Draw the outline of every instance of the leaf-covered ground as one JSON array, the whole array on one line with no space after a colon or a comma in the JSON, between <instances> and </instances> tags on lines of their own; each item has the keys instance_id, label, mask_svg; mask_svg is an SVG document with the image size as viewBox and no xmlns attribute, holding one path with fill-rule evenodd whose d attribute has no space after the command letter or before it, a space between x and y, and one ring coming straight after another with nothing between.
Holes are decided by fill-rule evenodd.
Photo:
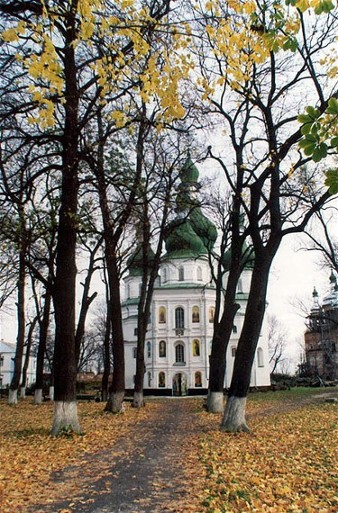
<instances>
[{"instance_id":1,"label":"leaf-covered ground","mask_svg":"<svg viewBox=\"0 0 338 513\"><path fill-rule=\"evenodd\" d=\"M79 403L79 409L84 436L51 437L49 433L52 415L52 405L47 403L37 407L28 399L13 408L0 401L0 513L66 512L123 511L127 513L244 513L248 512L295 513L338 513L338 404L325 402L321 391L308 390L304 393L298 390L279 393L253 394L249 396L248 406L250 434L229 434L219 431L220 416L205 413L202 399L172 399L148 401L146 408L140 411L127 407L125 413L115 416L103 413L103 405L95 403ZM338 396L338 390L323 391Z\"/></svg>"}]
</instances>

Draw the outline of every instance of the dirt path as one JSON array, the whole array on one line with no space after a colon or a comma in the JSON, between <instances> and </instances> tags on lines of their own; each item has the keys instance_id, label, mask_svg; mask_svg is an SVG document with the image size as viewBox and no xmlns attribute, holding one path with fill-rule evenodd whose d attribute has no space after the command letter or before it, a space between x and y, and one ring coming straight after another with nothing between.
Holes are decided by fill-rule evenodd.
<instances>
[{"instance_id":1,"label":"dirt path","mask_svg":"<svg viewBox=\"0 0 338 513\"><path fill-rule=\"evenodd\" d=\"M27 513L191 513L200 511L198 495L200 490L204 488L203 473L198 457L199 445L202 437L213 429L217 429L220 420L213 416L213 422L208 421L208 416L201 415L201 400L187 398L152 400L150 415L120 436L115 444L103 451L85 456L80 466L68 467L52 475L49 485L52 491L50 503L27 509ZM337 390L324 394L288 399L287 394L283 403L271 406L262 405L248 416L249 424L252 417L263 417L300 408L306 404L324 401L326 397L337 397Z\"/></svg>"},{"instance_id":2,"label":"dirt path","mask_svg":"<svg viewBox=\"0 0 338 513\"><path fill-rule=\"evenodd\" d=\"M184 467L186 460L196 470L195 483L198 478L198 455L193 451L194 435L204 429L203 425L199 425L199 416L195 414L197 403L194 399L168 399L158 401L156 414L135 427L108 450L88 457L81 468L69 467L52 476L52 484L59 488L64 497L67 492L67 499L60 500L48 506L31 508L29 513L58 513L63 510L79 513L181 513L192 510L192 506L185 510L186 484L184 478ZM196 464L191 464L191 459L196 459Z\"/></svg>"}]
</instances>

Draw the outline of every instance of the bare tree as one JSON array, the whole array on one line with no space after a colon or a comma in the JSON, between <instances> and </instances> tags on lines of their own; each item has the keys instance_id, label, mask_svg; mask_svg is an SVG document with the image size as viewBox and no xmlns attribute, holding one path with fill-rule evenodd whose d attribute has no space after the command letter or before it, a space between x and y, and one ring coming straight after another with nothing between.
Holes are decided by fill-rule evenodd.
<instances>
[{"instance_id":1,"label":"bare tree","mask_svg":"<svg viewBox=\"0 0 338 513\"><path fill-rule=\"evenodd\" d=\"M284 365L288 363L288 359L286 355L287 341L288 335L286 330L282 323L278 319L276 315L268 315L267 322L267 326L268 334L267 332L269 355L270 373L273 374L278 371L283 372Z\"/></svg>"}]
</instances>

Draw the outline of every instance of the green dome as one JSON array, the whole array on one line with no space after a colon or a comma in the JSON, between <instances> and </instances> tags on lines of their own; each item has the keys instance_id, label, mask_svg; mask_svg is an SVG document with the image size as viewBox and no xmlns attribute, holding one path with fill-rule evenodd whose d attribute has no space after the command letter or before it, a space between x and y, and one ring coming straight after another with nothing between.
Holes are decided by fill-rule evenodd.
<instances>
[{"instance_id":1,"label":"green dome","mask_svg":"<svg viewBox=\"0 0 338 513\"><path fill-rule=\"evenodd\" d=\"M241 264L243 265L243 269L252 269L254 265L255 257L255 255L253 249L248 247L248 246L245 241L243 244L242 251L242 259ZM231 260L231 249L229 249L229 250L225 252L222 258L222 264L224 268L225 272L230 270Z\"/></svg>"},{"instance_id":2,"label":"green dome","mask_svg":"<svg viewBox=\"0 0 338 513\"><path fill-rule=\"evenodd\" d=\"M136 248L135 252L128 258L127 262L127 266L129 270L129 275L134 276L140 276L143 274L144 262L144 257L143 244L139 243ZM150 269L153 263L155 255L149 244L146 258L147 256L148 269Z\"/></svg>"},{"instance_id":3,"label":"green dome","mask_svg":"<svg viewBox=\"0 0 338 513\"><path fill-rule=\"evenodd\" d=\"M203 214L200 208L194 208L190 214L190 218L193 228L196 233L202 240L204 245L208 250L212 249L216 241L217 237L217 229L215 225Z\"/></svg>"},{"instance_id":4,"label":"green dome","mask_svg":"<svg viewBox=\"0 0 338 513\"><path fill-rule=\"evenodd\" d=\"M197 168L190 158L190 156L189 155L183 166L180 172L180 178L183 184L184 183L197 183L199 176L199 172Z\"/></svg>"},{"instance_id":5,"label":"green dome","mask_svg":"<svg viewBox=\"0 0 338 513\"><path fill-rule=\"evenodd\" d=\"M199 236L197 235L188 219L184 220L176 219L169 225L168 229L170 233L166 240L166 245L167 257L181 257L196 256L207 253L207 250Z\"/></svg>"}]
</instances>

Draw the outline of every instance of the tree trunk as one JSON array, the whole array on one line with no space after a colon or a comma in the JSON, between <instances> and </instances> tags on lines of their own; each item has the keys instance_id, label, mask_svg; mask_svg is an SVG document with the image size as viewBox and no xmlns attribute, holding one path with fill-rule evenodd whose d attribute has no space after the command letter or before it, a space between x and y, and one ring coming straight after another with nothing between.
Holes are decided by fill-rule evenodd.
<instances>
[{"instance_id":1,"label":"tree trunk","mask_svg":"<svg viewBox=\"0 0 338 513\"><path fill-rule=\"evenodd\" d=\"M48 330L50 319L51 296L51 292L47 289L45 294L45 298L43 310L43 316L39 324L39 341L37 354L36 377L36 386L34 398L34 404L41 404L43 399L43 386L44 364L45 355L47 343Z\"/></svg>"},{"instance_id":2,"label":"tree trunk","mask_svg":"<svg viewBox=\"0 0 338 513\"><path fill-rule=\"evenodd\" d=\"M30 358L31 348L33 340L33 334L37 321L37 317L35 317L35 318L32 322L29 329L27 338L26 351L25 355L23 368L22 372L21 397L25 399L25 394L27 382L27 374Z\"/></svg>"},{"instance_id":3,"label":"tree trunk","mask_svg":"<svg viewBox=\"0 0 338 513\"><path fill-rule=\"evenodd\" d=\"M251 372L257 346L261 331L266 305L266 297L269 273L273 257L266 249L257 254L256 252L254 269L252 275L249 295L245 315L244 323L237 347L232 378L224 415L221 426L222 430L235 432L248 430L245 420L245 410L247 394L250 386Z\"/></svg>"},{"instance_id":4,"label":"tree trunk","mask_svg":"<svg viewBox=\"0 0 338 513\"><path fill-rule=\"evenodd\" d=\"M211 413L222 413L224 412L224 408L225 400L224 393L223 391L219 392L215 391L211 391L209 388L207 398L207 411Z\"/></svg>"},{"instance_id":5,"label":"tree trunk","mask_svg":"<svg viewBox=\"0 0 338 513\"><path fill-rule=\"evenodd\" d=\"M64 61L65 89L65 119L63 139L61 201L59 215L56 269L54 292L55 323L54 374L54 395L55 402L52 432L55 435L66 430L81 431L77 415L76 398L76 381L75 318L76 262L77 213L78 193L78 106L79 98L74 42L77 38L76 28L76 14L72 8L67 14L67 30L65 34Z\"/></svg>"},{"instance_id":6,"label":"tree trunk","mask_svg":"<svg viewBox=\"0 0 338 513\"><path fill-rule=\"evenodd\" d=\"M89 295L90 287L93 275L95 271L95 257L98 250L102 244L102 239L100 239L93 249L90 254L89 264L86 277L83 285L84 287L82 297L80 312L75 336L76 358L77 366L79 365L80 353L81 344L84 337L86 320L89 308L91 304L97 296L97 292L94 292L90 297Z\"/></svg>"},{"instance_id":7,"label":"tree trunk","mask_svg":"<svg viewBox=\"0 0 338 513\"><path fill-rule=\"evenodd\" d=\"M25 280L26 276L25 271L25 258L24 249L21 248L19 256L19 267L18 290L17 315L18 323L18 329L16 350L14 360L14 370L10 386L10 392L8 398L8 404L16 404L18 400L18 389L19 389L22 366L24 346L25 336Z\"/></svg>"},{"instance_id":8,"label":"tree trunk","mask_svg":"<svg viewBox=\"0 0 338 513\"><path fill-rule=\"evenodd\" d=\"M106 296L107 308L105 325L104 340L104 345L103 349L104 355L104 367L102 379L101 390L101 397L102 401L108 401L109 385L109 377L111 372L110 351L111 327L111 307L109 299L109 289L108 284L106 278L106 272L105 274Z\"/></svg>"},{"instance_id":9,"label":"tree trunk","mask_svg":"<svg viewBox=\"0 0 338 513\"><path fill-rule=\"evenodd\" d=\"M36 388L34 394L34 404L37 405L38 405L42 404L43 400L43 392L42 388Z\"/></svg>"},{"instance_id":10,"label":"tree trunk","mask_svg":"<svg viewBox=\"0 0 338 513\"><path fill-rule=\"evenodd\" d=\"M111 315L111 323L113 339L112 349L113 359L113 376L110 396L105 407L105 411L114 413L118 413L122 411L122 405L125 393L125 373L124 350L124 342L122 324L119 271L116 259L109 254L107 260L107 270L109 283Z\"/></svg>"},{"instance_id":11,"label":"tree trunk","mask_svg":"<svg viewBox=\"0 0 338 513\"><path fill-rule=\"evenodd\" d=\"M245 414L247 397L240 397L230 396L227 401L223 420L221 427L222 430L230 432L248 432L250 431L246 423Z\"/></svg>"}]
</instances>

